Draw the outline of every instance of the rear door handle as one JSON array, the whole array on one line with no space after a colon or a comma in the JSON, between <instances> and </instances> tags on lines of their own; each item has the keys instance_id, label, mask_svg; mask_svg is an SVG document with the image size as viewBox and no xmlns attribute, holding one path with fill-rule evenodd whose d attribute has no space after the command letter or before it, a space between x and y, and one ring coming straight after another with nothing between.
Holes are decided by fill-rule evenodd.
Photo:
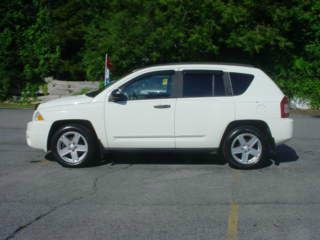
<instances>
[{"instance_id":1,"label":"rear door handle","mask_svg":"<svg viewBox=\"0 0 320 240\"><path fill-rule=\"evenodd\" d=\"M172 106L170 105L155 105L154 108L162 109L166 108L170 108Z\"/></svg>"}]
</instances>

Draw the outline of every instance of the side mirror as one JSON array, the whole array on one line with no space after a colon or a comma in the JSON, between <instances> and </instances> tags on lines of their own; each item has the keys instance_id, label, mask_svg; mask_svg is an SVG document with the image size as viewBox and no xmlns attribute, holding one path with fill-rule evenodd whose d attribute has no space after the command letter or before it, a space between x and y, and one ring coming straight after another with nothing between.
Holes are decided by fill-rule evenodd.
<instances>
[{"instance_id":1,"label":"side mirror","mask_svg":"<svg viewBox=\"0 0 320 240\"><path fill-rule=\"evenodd\" d=\"M109 101L115 102L126 101L127 101L128 98L127 97L124 93L122 93L121 89L116 89L112 91L110 97L109 96Z\"/></svg>"}]
</instances>

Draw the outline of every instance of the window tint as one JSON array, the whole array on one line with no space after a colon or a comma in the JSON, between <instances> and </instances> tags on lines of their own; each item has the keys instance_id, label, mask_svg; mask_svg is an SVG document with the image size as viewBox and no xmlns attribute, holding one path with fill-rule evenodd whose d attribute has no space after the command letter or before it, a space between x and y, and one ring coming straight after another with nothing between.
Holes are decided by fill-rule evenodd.
<instances>
[{"instance_id":1,"label":"window tint","mask_svg":"<svg viewBox=\"0 0 320 240\"><path fill-rule=\"evenodd\" d=\"M162 98L168 98L171 96L172 74L164 74L158 73L160 74L154 74L145 76L125 86L122 90L122 92L126 94L129 100L153 99Z\"/></svg>"},{"instance_id":2,"label":"window tint","mask_svg":"<svg viewBox=\"0 0 320 240\"><path fill-rule=\"evenodd\" d=\"M207 72L209 73L202 72L204 73L185 73L183 79L183 96L186 97L201 97L212 96L212 79L213 81L212 73Z\"/></svg>"},{"instance_id":3,"label":"window tint","mask_svg":"<svg viewBox=\"0 0 320 240\"><path fill-rule=\"evenodd\" d=\"M226 94L224 83L223 76L222 74L215 74L214 79L214 87L213 85L214 91L214 96L225 96Z\"/></svg>"},{"instance_id":4,"label":"window tint","mask_svg":"<svg viewBox=\"0 0 320 240\"><path fill-rule=\"evenodd\" d=\"M234 96L235 95L239 95L244 93L247 89L251 83L254 77L254 76L250 74L236 73L230 73L231 82Z\"/></svg>"},{"instance_id":5,"label":"window tint","mask_svg":"<svg viewBox=\"0 0 320 240\"><path fill-rule=\"evenodd\" d=\"M225 96L226 92L222 73L204 72L198 72L196 73L188 72L184 74L183 83L183 96L186 97L198 97L219 96Z\"/></svg>"}]
</instances>

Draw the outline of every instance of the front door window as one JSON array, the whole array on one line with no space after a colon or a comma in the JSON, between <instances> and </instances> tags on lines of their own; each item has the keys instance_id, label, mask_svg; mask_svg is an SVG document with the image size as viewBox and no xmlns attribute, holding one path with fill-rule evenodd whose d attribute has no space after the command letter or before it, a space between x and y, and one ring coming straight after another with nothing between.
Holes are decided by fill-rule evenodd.
<instances>
[{"instance_id":1,"label":"front door window","mask_svg":"<svg viewBox=\"0 0 320 240\"><path fill-rule=\"evenodd\" d=\"M127 95L129 101L132 100L155 99L170 98L172 93L172 74L161 74L157 74L147 75L137 79L122 88L122 92Z\"/></svg>"}]
</instances>

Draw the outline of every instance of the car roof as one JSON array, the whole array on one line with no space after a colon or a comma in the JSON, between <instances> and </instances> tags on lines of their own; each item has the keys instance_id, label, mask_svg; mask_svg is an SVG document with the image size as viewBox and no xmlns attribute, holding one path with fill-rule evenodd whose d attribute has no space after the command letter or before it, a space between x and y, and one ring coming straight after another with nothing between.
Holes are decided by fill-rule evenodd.
<instances>
[{"instance_id":1,"label":"car roof","mask_svg":"<svg viewBox=\"0 0 320 240\"><path fill-rule=\"evenodd\" d=\"M234 63L214 62L181 62L177 63L171 63L157 64L134 69L132 72L136 72L138 71L152 69L157 70L155 69L174 68L201 68L215 68L213 67L220 68L225 68L230 70L234 67L238 68L251 69L256 69L256 67L252 65L246 64Z\"/></svg>"}]
</instances>

